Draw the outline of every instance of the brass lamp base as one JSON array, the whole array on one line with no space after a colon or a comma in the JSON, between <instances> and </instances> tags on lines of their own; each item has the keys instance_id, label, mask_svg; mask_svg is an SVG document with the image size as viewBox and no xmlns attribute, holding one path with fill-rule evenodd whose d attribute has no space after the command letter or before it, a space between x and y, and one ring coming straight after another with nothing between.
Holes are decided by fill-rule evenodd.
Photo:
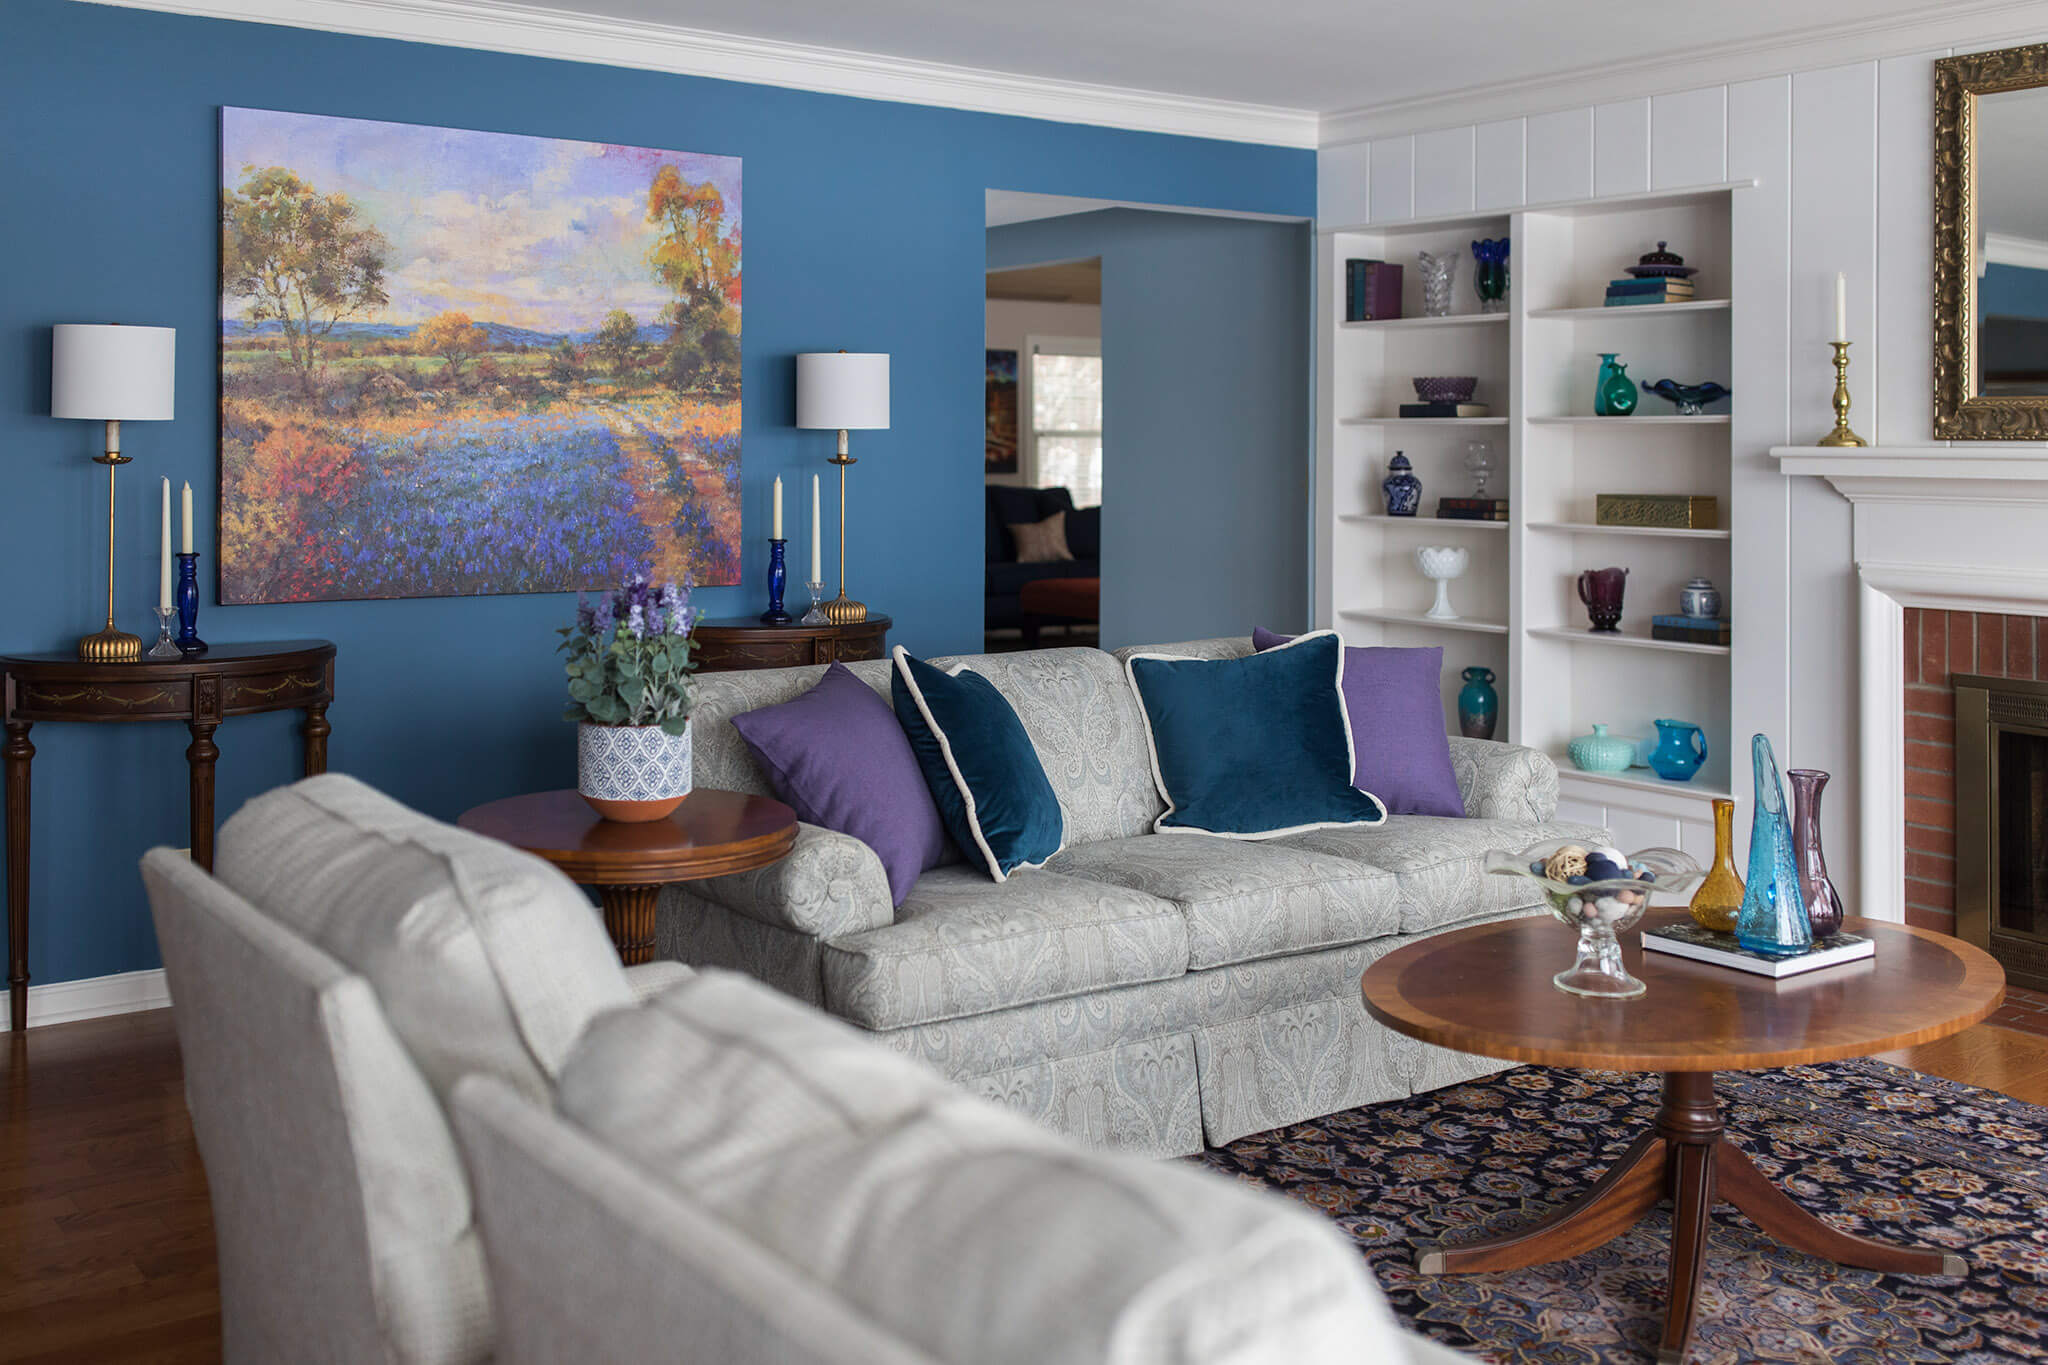
<instances>
[{"instance_id":1,"label":"brass lamp base","mask_svg":"<svg viewBox=\"0 0 2048 1365\"><path fill-rule=\"evenodd\" d=\"M137 636L116 630L110 622L102 631L79 639L77 647L78 657L83 661L100 663L107 662L123 662L137 660L141 654L141 641Z\"/></svg>"},{"instance_id":2,"label":"brass lamp base","mask_svg":"<svg viewBox=\"0 0 2048 1365\"><path fill-rule=\"evenodd\" d=\"M839 625L862 623L867 620L868 610L865 605L846 596L842 590L838 596L823 603L821 609L832 624Z\"/></svg>"}]
</instances>

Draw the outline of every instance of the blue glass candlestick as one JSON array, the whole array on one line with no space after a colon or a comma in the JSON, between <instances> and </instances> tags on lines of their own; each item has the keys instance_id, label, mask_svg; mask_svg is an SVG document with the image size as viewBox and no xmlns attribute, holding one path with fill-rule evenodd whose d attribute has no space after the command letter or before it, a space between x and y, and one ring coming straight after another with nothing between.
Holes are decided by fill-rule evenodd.
<instances>
[{"instance_id":1,"label":"blue glass candlestick","mask_svg":"<svg viewBox=\"0 0 2048 1365\"><path fill-rule=\"evenodd\" d=\"M176 556L178 567L174 597L179 623L176 645L182 655L194 655L206 652L208 646L196 634L196 623L198 610L197 553L180 553Z\"/></svg>"},{"instance_id":2,"label":"blue glass candlestick","mask_svg":"<svg viewBox=\"0 0 2048 1365\"><path fill-rule=\"evenodd\" d=\"M768 582L770 598L769 608L760 618L764 623L772 625L785 625L791 623L794 618L783 608L787 576L785 556L786 539L770 539L771 555L768 573Z\"/></svg>"}]
</instances>

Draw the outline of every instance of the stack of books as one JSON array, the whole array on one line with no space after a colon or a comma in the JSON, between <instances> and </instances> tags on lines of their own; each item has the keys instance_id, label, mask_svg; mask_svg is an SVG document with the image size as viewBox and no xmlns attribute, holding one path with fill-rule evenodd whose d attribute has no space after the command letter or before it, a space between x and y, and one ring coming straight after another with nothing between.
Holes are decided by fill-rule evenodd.
<instances>
[{"instance_id":1,"label":"stack of books","mask_svg":"<svg viewBox=\"0 0 2048 1365\"><path fill-rule=\"evenodd\" d=\"M1490 414L1490 408L1486 403L1468 402L1459 403L1445 402L1431 403L1418 402L1399 404L1398 415L1403 418L1464 418L1485 417Z\"/></svg>"},{"instance_id":2,"label":"stack of books","mask_svg":"<svg viewBox=\"0 0 2048 1365\"><path fill-rule=\"evenodd\" d=\"M1606 290L1605 306L1623 306L1687 302L1694 300L1694 287L1690 281L1682 278L1660 277L1643 279L1625 278L1611 281Z\"/></svg>"},{"instance_id":3,"label":"stack of books","mask_svg":"<svg viewBox=\"0 0 2048 1365\"><path fill-rule=\"evenodd\" d=\"M1646 952L1660 952L1778 979L1873 957L1876 945L1870 938L1843 930L1791 956L1769 957L1743 948L1733 934L1713 932L1688 921L1643 931L1642 945Z\"/></svg>"},{"instance_id":4,"label":"stack of books","mask_svg":"<svg viewBox=\"0 0 2048 1365\"><path fill-rule=\"evenodd\" d=\"M1508 498L1475 497L1443 497L1438 500L1438 519L1497 521L1504 522L1510 520Z\"/></svg>"},{"instance_id":5,"label":"stack of books","mask_svg":"<svg viewBox=\"0 0 2048 1365\"><path fill-rule=\"evenodd\" d=\"M1730 623L1724 619L1677 615L1653 614L1652 619L1652 638L1656 640L1697 644L1728 646L1730 642Z\"/></svg>"}]
</instances>

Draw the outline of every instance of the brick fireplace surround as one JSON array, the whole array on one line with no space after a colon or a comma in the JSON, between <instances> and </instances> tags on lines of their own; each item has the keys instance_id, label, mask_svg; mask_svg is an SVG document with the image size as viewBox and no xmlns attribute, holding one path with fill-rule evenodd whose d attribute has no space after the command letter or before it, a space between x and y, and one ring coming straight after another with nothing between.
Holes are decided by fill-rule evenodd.
<instances>
[{"instance_id":1,"label":"brick fireplace surround","mask_svg":"<svg viewBox=\"0 0 2048 1365\"><path fill-rule=\"evenodd\" d=\"M1905 807L1905 914L1908 923L1953 934L1955 922L1955 696L1949 676L1962 673L2031 680L2048 680L2048 618L1907 607L1904 613Z\"/></svg>"}]
</instances>

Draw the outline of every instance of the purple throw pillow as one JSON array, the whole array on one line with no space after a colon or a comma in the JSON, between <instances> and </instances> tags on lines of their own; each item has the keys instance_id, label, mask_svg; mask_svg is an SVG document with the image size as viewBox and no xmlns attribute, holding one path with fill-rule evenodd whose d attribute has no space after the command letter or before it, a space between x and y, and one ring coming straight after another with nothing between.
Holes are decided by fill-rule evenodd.
<instances>
[{"instance_id":1,"label":"purple throw pillow","mask_svg":"<svg viewBox=\"0 0 2048 1365\"><path fill-rule=\"evenodd\" d=\"M1354 786L1378 798L1390 813L1462 817L1466 814L1450 757L1441 693L1442 648L1345 647L1342 687L1353 738ZM1261 628L1252 633L1255 650L1262 652L1293 639Z\"/></svg>"},{"instance_id":2,"label":"purple throw pillow","mask_svg":"<svg viewBox=\"0 0 2048 1365\"><path fill-rule=\"evenodd\" d=\"M800 820L862 840L879 856L888 879L894 904L901 905L922 872L941 863L947 838L920 766L889 703L842 665L834 662L815 686L794 700L734 716L732 723L767 774L777 795L794 809Z\"/></svg>"}]
</instances>

